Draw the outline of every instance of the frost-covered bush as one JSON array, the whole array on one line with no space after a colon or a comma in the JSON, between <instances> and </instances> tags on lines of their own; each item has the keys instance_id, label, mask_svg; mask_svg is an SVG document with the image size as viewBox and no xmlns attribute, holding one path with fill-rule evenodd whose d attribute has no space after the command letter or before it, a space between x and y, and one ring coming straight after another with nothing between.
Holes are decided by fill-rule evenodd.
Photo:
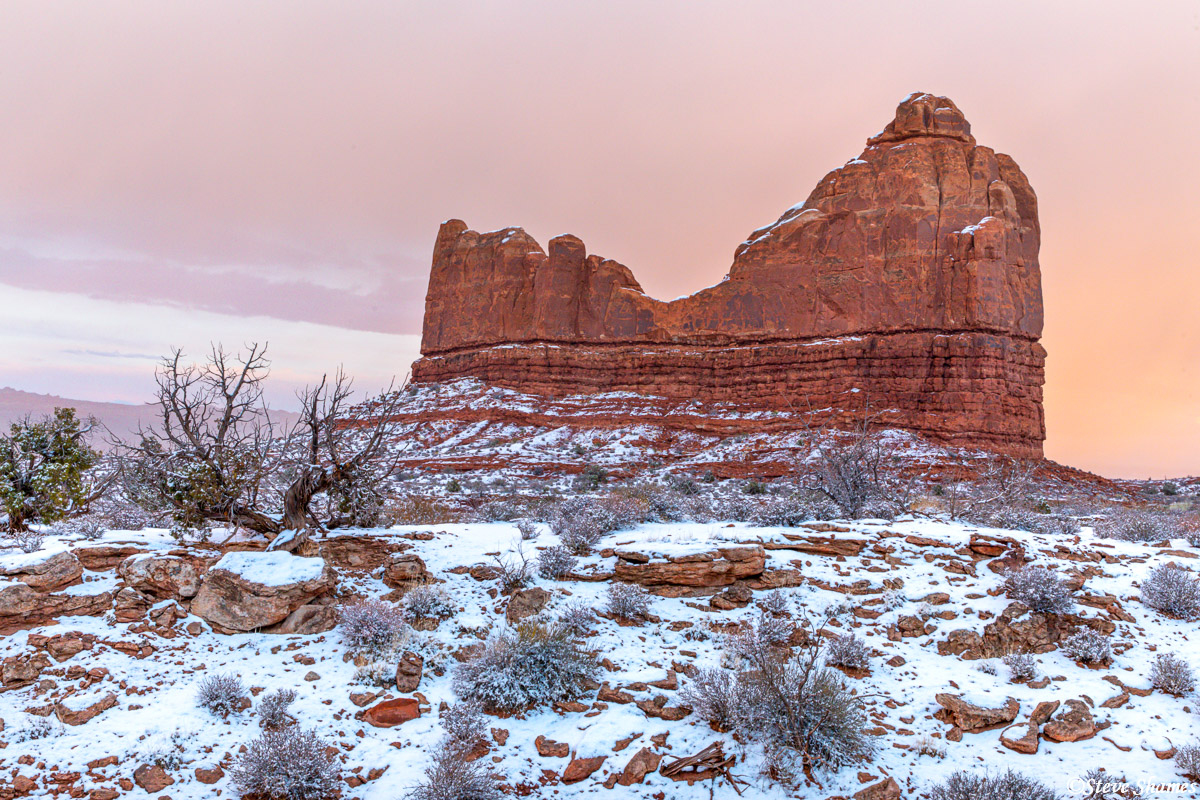
<instances>
[{"instance_id":1,"label":"frost-covered bush","mask_svg":"<svg viewBox=\"0 0 1200 800\"><path fill-rule=\"evenodd\" d=\"M468 752L485 739L488 731L488 724L478 703L457 703L447 707L441 714L441 724L445 733L445 741L448 746L463 752Z\"/></svg>"},{"instance_id":2,"label":"frost-covered bush","mask_svg":"<svg viewBox=\"0 0 1200 800\"><path fill-rule=\"evenodd\" d=\"M1175 520L1165 514L1133 509L1121 509L1096 525L1095 530L1098 536L1131 542L1155 542L1178 537L1179 530Z\"/></svg>"},{"instance_id":3,"label":"frost-covered bush","mask_svg":"<svg viewBox=\"0 0 1200 800\"><path fill-rule=\"evenodd\" d=\"M812 770L835 771L854 762L871 757L877 749L873 737L865 731L869 721L863 702L850 691L839 673L820 664L821 646L815 642L792 657L785 648L772 646L753 630L731 641L731 652L744 666L727 678L715 670L700 673L684 693L688 703L705 719L735 734L740 740L760 746L764 756L764 774L793 785Z\"/></svg>"},{"instance_id":4,"label":"frost-covered bush","mask_svg":"<svg viewBox=\"0 0 1200 800\"><path fill-rule=\"evenodd\" d=\"M1011 653L1003 657L1002 661L1009 668L1010 682L1026 682L1036 678L1038 671L1037 662L1032 654L1024 653Z\"/></svg>"},{"instance_id":5,"label":"frost-covered bush","mask_svg":"<svg viewBox=\"0 0 1200 800\"><path fill-rule=\"evenodd\" d=\"M792 600L790 595L780 590L773 590L766 593L757 604L762 613L770 616L779 617L791 616L792 610Z\"/></svg>"},{"instance_id":6,"label":"frost-covered bush","mask_svg":"<svg viewBox=\"0 0 1200 800\"><path fill-rule=\"evenodd\" d=\"M167 737L152 738L148 747L142 756L143 760L149 763L163 768L168 771L176 771L184 765L188 742L190 735L181 730L176 730Z\"/></svg>"},{"instance_id":7,"label":"frost-covered bush","mask_svg":"<svg viewBox=\"0 0 1200 800\"><path fill-rule=\"evenodd\" d=\"M401 600L399 605L404 619L410 622L414 622L421 619L448 619L456 613L457 609L450 597L442 588L432 585L419 585L408 591Z\"/></svg>"},{"instance_id":8,"label":"frost-covered bush","mask_svg":"<svg viewBox=\"0 0 1200 800\"><path fill-rule=\"evenodd\" d=\"M1200 582L1188 571L1172 563L1168 563L1155 567L1142 583L1141 596L1143 604L1175 618L1184 619L1193 619L1200 615Z\"/></svg>"},{"instance_id":9,"label":"frost-covered bush","mask_svg":"<svg viewBox=\"0 0 1200 800\"><path fill-rule=\"evenodd\" d=\"M1200 780L1200 745L1194 744L1188 744L1178 748L1174 758L1174 764L1179 773L1193 780Z\"/></svg>"},{"instance_id":10,"label":"frost-covered bush","mask_svg":"<svg viewBox=\"0 0 1200 800\"><path fill-rule=\"evenodd\" d=\"M534 563L527 556L519 545L515 552L508 556L496 556L497 580L501 593L506 594L525 587L532 581Z\"/></svg>"},{"instance_id":11,"label":"frost-covered bush","mask_svg":"<svg viewBox=\"0 0 1200 800\"><path fill-rule=\"evenodd\" d=\"M234 784L241 793L277 800L329 800L341 787L340 768L336 758L328 754L329 743L321 739L315 731L293 726L287 726L276 730L266 729L260 737L250 742L245 751L236 757L231 773Z\"/></svg>"},{"instance_id":12,"label":"frost-covered bush","mask_svg":"<svg viewBox=\"0 0 1200 800\"><path fill-rule=\"evenodd\" d=\"M557 622L570 633L576 636L585 634L591 630L596 620L596 613L594 609L582 602L576 602L567 605L558 613Z\"/></svg>"},{"instance_id":13,"label":"frost-covered bush","mask_svg":"<svg viewBox=\"0 0 1200 800\"><path fill-rule=\"evenodd\" d=\"M1108 663L1112 657L1112 646L1109 637L1089 628L1083 628L1061 642L1060 649L1063 654L1076 661L1087 663Z\"/></svg>"},{"instance_id":14,"label":"frost-covered bush","mask_svg":"<svg viewBox=\"0 0 1200 800\"><path fill-rule=\"evenodd\" d=\"M817 519L837 518L836 509L830 513L830 508L817 508L815 504L808 499L793 495L783 497L765 496L755 503L750 514L749 522L755 527L796 527L805 522Z\"/></svg>"},{"instance_id":15,"label":"frost-covered bush","mask_svg":"<svg viewBox=\"0 0 1200 800\"><path fill-rule=\"evenodd\" d=\"M31 528L26 530L17 530L12 532L11 535L19 549L23 552L28 554L36 552L42 549L46 535L42 532Z\"/></svg>"},{"instance_id":16,"label":"frost-covered bush","mask_svg":"<svg viewBox=\"0 0 1200 800\"><path fill-rule=\"evenodd\" d=\"M292 723L294 720L288 712L288 708L297 698L296 691L289 689L278 689L272 693L264 695L259 703L257 711L260 726L267 728L280 728Z\"/></svg>"},{"instance_id":17,"label":"frost-covered bush","mask_svg":"<svg viewBox=\"0 0 1200 800\"><path fill-rule=\"evenodd\" d=\"M96 541L102 538L106 530L104 520L97 514L88 514L62 520L53 524L50 528L52 534L62 536L69 536L76 535L88 541Z\"/></svg>"},{"instance_id":18,"label":"frost-covered bush","mask_svg":"<svg viewBox=\"0 0 1200 800\"><path fill-rule=\"evenodd\" d=\"M918 739L913 745L913 749L918 755L922 755L937 759L944 759L946 755L945 747L938 740L926 735Z\"/></svg>"},{"instance_id":19,"label":"frost-covered bush","mask_svg":"<svg viewBox=\"0 0 1200 800\"><path fill-rule=\"evenodd\" d=\"M129 502L113 502L105 504L99 512L99 517L105 527L112 530L131 531L140 531L152 525L154 521L153 517L140 507Z\"/></svg>"},{"instance_id":20,"label":"frost-covered bush","mask_svg":"<svg viewBox=\"0 0 1200 800\"><path fill-rule=\"evenodd\" d=\"M880 607L885 611L891 611L901 607L907 603L908 599L906 593L900 589L887 589L881 597Z\"/></svg>"},{"instance_id":21,"label":"frost-covered bush","mask_svg":"<svg viewBox=\"0 0 1200 800\"><path fill-rule=\"evenodd\" d=\"M342 607L339 612L339 630L342 641L351 652L360 653L379 653L387 649L397 637L401 635L407 627L404 611L393 604L377 599L366 599L352 602Z\"/></svg>"},{"instance_id":22,"label":"frost-covered bush","mask_svg":"<svg viewBox=\"0 0 1200 800\"><path fill-rule=\"evenodd\" d=\"M1058 794L1038 781L1010 769L1005 772L994 775L960 771L953 772L945 782L932 788L929 795L932 800L1059 800Z\"/></svg>"},{"instance_id":23,"label":"frost-covered bush","mask_svg":"<svg viewBox=\"0 0 1200 800\"><path fill-rule=\"evenodd\" d=\"M550 521L551 531L560 538L561 543L580 556L589 554L598 542L609 532L631 528L648 519L651 511L649 504L641 498L618 495L612 495L602 498L572 497L560 504Z\"/></svg>"},{"instance_id":24,"label":"frost-covered bush","mask_svg":"<svg viewBox=\"0 0 1200 800\"><path fill-rule=\"evenodd\" d=\"M621 619L634 621L646 619L650 615L651 596L644 588L636 584L616 582L609 585L607 589L607 599L606 610L613 616Z\"/></svg>"},{"instance_id":25,"label":"frost-covered bush","mask_svg":"<svg viewBox=\"0 0 1200 800\"><path fill-rule=\"evenodd\" d=\"M729 731L735 723L735 709L738 701L734 674L729 670L718 668L701 668L682 690L680 698L683 705L691 708L701 718L716 726L720 731Z\"/></svg>"},{"instance_id":26,"label":"frost-covered bush","mask_svg":"<svg viewBox=\"0 0 1200 800\"><path fill-rule=\"evenodd\" d=\"M1192 692L1195 687L1193 671L1188 663L1173 653L1162 653L1157 656L1150 673L1150 680L1153 687L1168 694L1182 696Z\"/></svg>"},{"instance_id":27,"label":"frost-covered bush","mask_svg":"<svg viewBox=\"0 0 1200 800\"><path fill-rule=\"evenodd\" d=\"M528 519L520 519L516 521L516 526L522 540L529 541L536 539L540 533L536 523Z\"/></svg>"},{"instance_id":28,"label":"frost-covered bush","mask_svg":"<svg viewBox=\"0 0 1200 800\"><path fill-rule=\"evenodd\" d=\"M527 623L491 636L477 656L458 667L454 675L454 688L460 699L479 702L487 711L516 711L575 697L593 682L598 669L595 655L586 651L572 639L570 633L561 626Z\"/></svg>"},{"instance_id":29,"label":"frost-covered bush","mask_svg":"<svg viewBox=\"0 0 1200 800\"><path fill-rule=\"evenodd\" d=\"M832 666L839 666L850 669L866 669L869 665L869 657L867 648L864 642L852 633L846 636L836 636L827 643L825 650L826 663Z\"/></svg>"},{"instance_id":30,"label":"frost-covered bush","mask_svg":"<svg viewBox=\"0 0 1200 800\"><path fill-rule=\"evenodd\" d=\"M568 576L574 569L579 559L564 545L555 545L542 550L538 556L537 563L538 574L545 579L560 580Z\"/></svg>"},{"instance_id":31,"label":"frost-covered bush","mask_svg":"<svg viewBox=\"0 0 1200 800\"><path fill-rule=\"evenodd\" d=\"M1043 567L1028 566L1008 572L1004 586L1005 590L1010 597L1026 605L1034 612L1061 614L1069 613L1074 607L1074 600L1071 595L1071 589L1051 570Z\"/></svg>"},{"instance_id":32,"label":"frost-covered bush","mask_svg":"<svg viewBox=\"0 0 1200 800\"><path fill-rule=\"evenodd\" d=\"M213 714L224 717L242 710L248 705L249 700L240 678L233 674L217 674L205 677L200 681L197 691L197 704Z\"/></svg>"},{"instance_id":33,"label":"frost-covered bush","mask_svg":"<svg viewBox=\"0 0 1200 800\"><path fill-rule=\"evenodd\" d=\"M432 762L425 770L423 780L408 791L404 796L408 800L500 800L503 796L499 790L495 774L482 760L466 761L462 752L443 740L432 754Z\"/></svg>"},{"instance_id":34,"label":"frost-covered bush","mask_svg":"<svg viewBox=\"0 0 1200 800\"><path fill-rule=\"evenodd\" d=\"M1134 798L1141 798L1145 796L1141 786L1136 783L1128 781L1124 775L1115 775L1108 773L1102 766L1088 770L1080 777L1084 785L1081 789L1082 794L1076 795L1086 800L1130 800Z\"/></svg>"},{"instance_id":35,"label":"frost-covered bush","mask_svg":"<svg viewBox=\"0 0 1200 800\"><path fill-rule=\"evenodd\" d=\"M62 733L62 725L56 726L49 718L30 715L28 721L24 724L13 728L6 732L6 738L11 742L16 743L51 738Z\"/></svg>"}]
</instances>

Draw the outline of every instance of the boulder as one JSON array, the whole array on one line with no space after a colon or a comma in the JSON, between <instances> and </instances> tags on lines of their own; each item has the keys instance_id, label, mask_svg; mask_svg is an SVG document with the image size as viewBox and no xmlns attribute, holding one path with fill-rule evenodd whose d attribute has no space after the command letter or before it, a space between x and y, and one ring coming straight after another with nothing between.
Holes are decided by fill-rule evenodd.
<instances>
[{"instance_id":1,"label":"boulder","mask_svg":"<svg viewBox=\"0 0 1200 800\"><path fill-rule=\"evenodd\" d=\"M51 666L50 660L45 653L37 652L31 656L27 655L9 656L0 663L0 682L6 690L17 689L37 681L42 671Z\"/></svg>"},{"instance_id":2,"label":"boulder","mask_svg":"<svg viewBox=\"0 0 1200 800\"><path fill-rule=\"evenodd\" d=\"M299 607L290 613L283 621L263 630L270 633L297 635L314 635L331 630L337 626L339 620L337 607L332 605L308 604Z\"/></svg>"},{"instance_id":3,"label":"boulder","mask_svg":"<svg viewBox=\"0 0 1200 800\"><path fill-rule=\"evenodd\" d=\"M615 554L617 559L613 574L615 580L651 587L667 585L687 587L714 588L729 586L739 580L760 575L765 568L765 551L761 545L734 545L688 553L659 555L630 549L616 549Z\"/></svg>"},{"instance_id":4,"label":"boulder","mask_svg":"<svg viewBox=\"0 0 1200 800\"><path fill-rule=\"evenodd\" d=\"M412 698L399 698L383 701L366 710L362 718L372 726L383 728L388 728L397 726L420 716L420 708L417 700Z\"/></svg>"},{"instance_id":5,"label":"boulder","mask_svg":"<svg viewBox=\"0 0 1200 800\"><path fill-rule=\"evenodd\" d=\"M60 551L52 553L38 552L30 554L18 554L6 556L3 561L5 566L0 567L0 575L19 581L40 592L50 592L70 586L79 581L82 575L83 567L78 558L71 551Z\"/></svg>"},{"instance_id":6,"label":"boulder","mask_svg":"<svg viewBox=\"0 0 1200 800\"><path fill-rule=\"evenodd\" d=\"M128 544L81 544L72 551L79 560L85 569L93 571L108 571L116 568L127 558L138 553L148 552L144 545Z\"/></svg>"},{"instance_id":7,"label":"boulder","mask_svg":"<svg viewBox=\"0 0 1200 800\"><path fill-rule=\"evenodd\" d=\"M168 775L162 766L143 764L134 771L133 781L149 794L157 794L176 782Z\"/></svg>"},{"instance_id":8,"label":"boulder","mask_svg":"<svg viewBox=\"0 0 1200 800\"><path fill-rule=\"evenodd\" d=\"M533 587L515 591L509 596L506 608L506 619L511 625L521 620L539 613L548 603L550 596L549 592L539 587Z\"/></svg>"},{"instance_id":9,"label":"boulder","mask_svg":"<svg viewBox=\"0 0 1200 800\"><path fill-rule=\"evenodd\" d=\"M886 779L860 790L853 795L854 800L901 800L901 791L895 779L889 776Z\"/></svg>"},{"instance_id":10,"label":"boulder","mask_svg":"<svg viewBox=\"0 0 1200 800\"><path fill-rule=\"evenodd\" d=\"M655 753L647 748L640 748L630 759L617 779L617 783L622 786L629 786L642 783L646 775L657 770L662 759L662 755Z\"/></svg>"},{"instance_id":11,"label":"boulder","mask_svg":"<svg viewBox=\"0 0 1200 800\"><path fill-rule=\"evenodd\" d=\"M129 587L156 599L188 599L194 597L199 590L201 582L200 575L193 564L177 556L144 553L131 556L123 561L118 568L118 574Z\"/></svg>"},{"instance_id":12,"label":"boulder","mask_svg":"<svg viewBox=\"0 0 1200 800\"><path fill-rule=\"evenodd\" d=\"M1089 707L1084 701L1076 699L1066 700L1066 708L1058 713L1055 717L1044 725L1042 729L1042 735L1049 740L1057 742L1074 742L1092 738L1097 733L1097 726Z\"/></svg>"},{"instance_id":13,"label":"boulder","mask_svg":"<svg viewBox=\"0 0 1200 800\"><path fill-rule=\"evenodd\" d=\"M597 756L586 758L573 758L564 770L561 779L564 784L571 784L579 782L587 778L600 768L608 756Z\"/></svg>"},{"instance_id":14,"label":"boulder","mask_svg":"<svg viewBox=\"0 0 1200 800\"><path fill-rule=\"evenodd\" d=\"M135 589L124 587L117 593L113 604L116 621L122 623L130 623L143 619L152 604L151 600Z\"/></svg>"},{"instance_id":15,"label":"boulder","mask_svg":"<svg viewBox=\"0 0 1200 800\"><path fill-rule=\"evenodd\" d=\"M982 633L972 630L958 630L950 632L945 640L938 643L938 652L942 655L958 655L967 660L998 658L1013 652L1045 653L1054 650L1058 643L1084 626L1105 634L1111 634L1115 629L1115 624L1109 620L1100 618L1087 618L1072 614L1055 615L1033 613L1021 603L1014 601L996 619L985 626Z\"/></svg>"},{"instance_id":16,"label":"boulder","mask_svg":"<svg viewBox=\"0 0 1200 800\"><path fill-rule=\"evenodd\" d=\"M401 655L397 665L395 680L397 690L403 693L410 694L418 690L423 674L423 656L407 650Z\"/></svg>"},{"instance_id":17,"label":"boulder","mask_svg":"<svg viewBox=\"0 0 1200 800\"><path fill-rule=\"evenodd\" d=\"M268 628L287 619L290 614L333 589L336 583L333 572L321 558L305 558L278 551L269 552L235 551L227 553L205 574L199 591L192 602L191 612L210 623L215 630L223 632L244 632Z\"/></svg>"},{"instance_id":18,"label":"boulder","mask_svg":"<svg viewBox=\"0 0 1200 800\"><path fill-rule=\"evenodd\" d=\"M23 582L0 584L0 636L20 630L52 624L56 618L71 616L96 616L112 608L113 596L108 591L97 594L59 594L38 592Z\"/></svg>"},{"instance_id":19,"label":"boulder","mask_svg":"<svg viewBox=\"0 0 1200 800\"><path fill-rule=\"evenodd\" d=\"M117 706L117 698L115 694L109 693L91 703L82 704L69 697L66 702L55 703L54 710L55 715L63 724L75 726L81 725L92 719L104 711Z\"/></svg>"},{"instance_id":20,"label":"boulder","mask_svg":"<svg viewBox=\"0 0 1200 800\"><path fill-rule=\"evenodd\" d=\"M417 585L429 582L433 579L424 562L418 555L411 553L404 553L390 555L385 563L382 579L385 584L394 589L407 589Z\"/></svg>"},{"instance_id":21,"label":"boulder","mask_svg":"<svg viewBox=\"0 0 1200 800\"><path fill-rule=\"evenodd\" d=\"M934 714L935 718L949 723L966 733L977 733L1005 727L1015 719L1020 709L1020 703L1012 697L1007 698L1005 704L999 708L986 708L969 703L960 696L946 693L940 693L935 696L935 700L942 708Z\"/></svg>"}]
</instances>

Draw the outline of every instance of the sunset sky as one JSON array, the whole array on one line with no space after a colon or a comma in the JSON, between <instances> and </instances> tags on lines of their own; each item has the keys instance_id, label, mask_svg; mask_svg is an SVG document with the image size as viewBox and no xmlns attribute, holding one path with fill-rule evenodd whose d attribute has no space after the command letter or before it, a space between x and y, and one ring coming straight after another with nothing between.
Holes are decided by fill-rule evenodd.
<instances>
[{"instance_id":1,"label":"sunset sky","mask_svg":"<svg viewBox=\"0 0 1200 800\"><path fill-rule=\"evenodd\" d=\"M275 355L278 401L312 376L344 362L367 389L403 374L416 356L432 243L441 220L459 216L479 231L520 224L541 241L569 230L596 252L629 265L650 294L668 299L719 281L745 235L805 198L823 174L857 155L912 90L950 96L965 113L979 142L1014 156L1040 196L1045 311L1047 456L1112 477L1200 474L1200 2L1110 3L612 2L37 2L0 4L0 385L91 400L146 401L154 358L170 347L268 340Z\"/></svg>"}]
</instances>

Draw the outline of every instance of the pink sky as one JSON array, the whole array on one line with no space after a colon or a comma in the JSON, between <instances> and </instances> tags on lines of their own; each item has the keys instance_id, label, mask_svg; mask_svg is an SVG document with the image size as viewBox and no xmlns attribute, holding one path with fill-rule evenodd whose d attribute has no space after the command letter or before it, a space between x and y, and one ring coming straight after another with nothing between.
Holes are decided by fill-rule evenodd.
<instances>
[{"instance_id":1,"label":"pink sky","mask_svg":"<svg viewBox=\"0 0 1200 800\"><path fill-rule=\"evenodd\" d=\"M459 216L479 230L521 224L540 240L570 230L597 252L629 265L651 295L672 298L720 280L745 235L804 198L825 172L855 156L911 90L948 95L965 111L980 142L1015 156L1040 196L1047 361L1047 456L1107 475L1138 477L1200 473L1200 268L1194 243L1200 181L1200 6L1195 3L863 3L555 2L404 3L38 2L4 4L0 42L0 300L11 313L0 320L0 384L88 399L144 399L151 357L174 342L196 347L208 339L271 339L283 378L297 383L343 359L371 386L405 370L415 354L432 241L442 219Z\"/></svg>"}]
</instances>

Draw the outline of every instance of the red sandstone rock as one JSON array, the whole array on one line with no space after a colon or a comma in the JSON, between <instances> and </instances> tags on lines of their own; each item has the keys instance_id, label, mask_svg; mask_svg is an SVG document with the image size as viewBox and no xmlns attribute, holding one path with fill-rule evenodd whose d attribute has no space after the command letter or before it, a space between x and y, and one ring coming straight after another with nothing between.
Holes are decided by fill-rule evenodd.
<instances>
[{"instance_id":1,"label":"red sandstone rock","mask_svg":"<svg viewBox=\"0 0 1200 800\"><path fill-rule=\"evenodd\" d=\"M637 551L620 549L615 552L617 559L613 575L616 580L650 586L669 585L695 587L719 587L728 586L738 580L759 575L764 571L765 553L761 545L720 547L713 550L658 559Z\"/></svg>"},{"instance_id":2,"label":"red sandstone rock","mask_svg":"<svg viewBox=\"0 0 1200 800\"><path fill-rule=\"evenodd\" d=\"M626 266L591 254L575 236L556 236L545 250L519 227L479 234L457 219L444 223L437 237L426 305L421 358L413 367L413 380L428 383L470 377L526 392L553 396L614 391L787 411L791 398L806 398L808 407L857 412L864 390L875 408L894 409L887 423L956 444L1040 457L1044 435L1042 404L1044 351L1038 342L1042 328L1037 201L1028 181L1012 159L974 143L969 124L951 100L916 93L900 104L892 121L857 158L828 174L806 200L741 243L725 281L685 298L666 303L646 296Z\"/></svg>"},{"instance_id":3,"label":"red sandstone rock","mask_svg":"<svg viewBox=\"0 0 1200 800\"><path fill-rule=\"evenodd\" d=\"M566 785L584 780L600 768L608 756L597 756L588 758L573 758L562 774L562 782Z\"/></svg>"},{"instance_id":4,"label":"red sandstone rock","mask_svg":"<svg viewBox=\"0 0 1200 800\"><path fill-rule=\"evenodd\" d=\"M384 701L367 710L363 716L364 720L375 727L388 728L396 726L421 716L418 701L412 698L398 698L391 700Z\"/></svg>"}]
</instances>

